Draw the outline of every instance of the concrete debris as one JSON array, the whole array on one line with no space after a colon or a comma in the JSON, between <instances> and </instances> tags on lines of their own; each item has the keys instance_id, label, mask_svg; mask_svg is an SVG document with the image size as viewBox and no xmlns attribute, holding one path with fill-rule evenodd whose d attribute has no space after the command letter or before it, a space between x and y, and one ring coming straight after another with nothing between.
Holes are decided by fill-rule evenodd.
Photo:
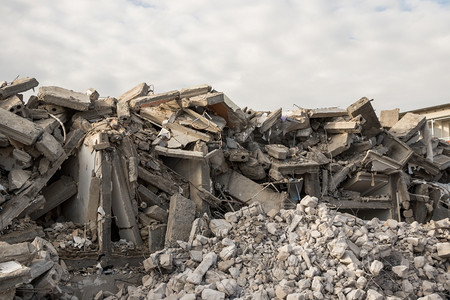
<instances>
[{"instance_id":1,"label":"concrete debris","mask_svg":"<svg viewBox=\"0 0 450 300\"><path fill-rule=\"evenodd\" d=\"M144 268L156 278L146 283L144 295L141 288L117 289L108 297L106 291L98 294L98 299L111 297L188 299L271 298L295 299L316 298L378 299L382 297L440 297L447 285L440 272L449 266L448 225L428 222L449 216L450 145L431 136L425 117L409 113L400 118L398 109L383 111L379 120L368 98L363 97L346 108L299 108L294 111L255 111L250 108L241 108L223 93L206 84L156 94L152 84L141 83L116 98L102 96L92 87L82 93L54 86L40 87L38 94L24 101L22 93L39 85L35 78L24 78L0 85L0 239L18 244L30 242L37 235L45 238L54 250L37 251L37 257L24 255L37 261L32 268L29 261L17 261L20 265L7 265L10 282L63 293L57 285L64 278L58 260L47 261L56 255L72 266L96 267L94 273L108 274L108 266L145 257ZM434 224L433 234L423 233L419 223ZM156 270L177 276L158 282ZM331 213L329 208L356 215ZM5 283L5 289L12 295L17 294ZM398 253L413 253L401 260ZM397 281L387 283L387 273ZM405 242L398 248L398 240ZM389 220L385 225L378 220ZM31 282L24 279L35 276ZM364 223L359 217L371 221Z\"/></svg>"},{"instance_id":2,"label":"concrete debris","mask_svg":"<svg viewBox=\"0 0 450 300\"><path fill-rule=\"evenodd\" d=\"M222 219L221 223L227 223L232 229L226 233L212 234L208 238L198 232L193 238L192 242L182 247L166 248L156 252L143 262L148 274L152 279L151 284L136 286L142 298L154 299L163 284L165 299L282 299L419 299L425 296L443 300L449 296L450 280L448 259L441 256L448 246L438 241L449 240L450 234L448 228L437 229L438 222L431 222L426 224L398 222L391 219L384 222L377 218L367 221L329 209L324 203L319 203L315 197L308 196L294 209L282 210L270 217L263 212L251 213L261 205L256 203L235 212L231 222ZM203 224L205 229L217 224L217 218ZM166 266L163 256L172 256L172 266ZM193 252L204 253L203 257L195 258ZM223 252L231 253L224 257ZM293 230L293 222L297 224Z\"/></svg>"}]
</instances>

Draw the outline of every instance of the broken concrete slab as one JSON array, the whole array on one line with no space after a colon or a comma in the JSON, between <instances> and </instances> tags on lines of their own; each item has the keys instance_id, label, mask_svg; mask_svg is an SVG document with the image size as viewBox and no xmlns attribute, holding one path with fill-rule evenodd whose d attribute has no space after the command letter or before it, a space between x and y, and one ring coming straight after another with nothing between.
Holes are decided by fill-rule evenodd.
<instances>
[{"instance_id":1,"label":"broken concrete slab","mask_svg":"<svg viewBox=\"0 0 450 300\"><path fill-rule=\"evenodd\" d=\"M64 154L64 151L60 143L50 134L46 132L44 132L41 137L36 143L35 147L39 151L51 162L55 161Z\"/></svg>"},{"instance_id":2,"label":"broken concrete slab","mask_svg":"<svg viewBox=\"0 0 450 300\"><path fill-rule=\"evenodd\" d=\"M128 102L133 99L147 95L149 90L149 86L144 82L137 85L124 93L117 98L118 102Z\"/></svg>"},{"instance_id":3,"label":"broken concrete slab","mask_svg":"<svg viewBox=\"0 0 450 300\"><path fill-rule=\"evenodd\" d=\"M188 199L183 196L179 194L174 194L170 199L169 215L168 216L167 229L165 237L165 244L167 248L176 244L178 240L184 241L188 241L191 229L192 223L195 217L195 204L192 200Z\"/></svg>"},{"instance_id":4,"label":"broken concrete slab","mask_svg":"<svg viewBox=\"0 0 450 300\"><path fill-rule=\"evenodd\" d=\"M273 157L280 160L284 160L285 159L290 155L289 148L283 145L279 144L268 144L270 145L266 145L265 148L268 154Z\"/></svg>"},{"instance_id":5,"label":"broken concrete slab","mask_svg":"<svg viewBox=\"0 0 450 300\"><path fill-rule=\"evenodd\" d=\"M399 138L404 141L407 141L416 133L423 127L426 122L426 117L422 115L418 115L413 113L408 113L402 117L389 131L392 135Z\"/></svg>"},{"instance_id":6,"label":"broken concrete slab","mask_svg":"<svg viewBox=\"0 0 450 300\"><path fill-rule=\"evenodd\" d=\"M268 212L273 209L280 210L287 196L285 193L278 193L266 188L259 184L234 171L230 170L226 173L220 175L216 178L216 182L222 185L223 189L227 191L231 196L247 204L251 204L255 202L260 202L265 212Z\"/></svg>"},{"instance_id":7,"label":"broken concrete slab","mask_svg":"<svg viewBox=\"0 0 450 300\"><path fill-rule=\"evenodd\" d=\"M370 102L372 101L365 97L363 97L348 107L347 110L348 114L353 118L354 118L360 115L364 118L365 122L362 126L362 134L367 136L369 138L377 135L380 131L381 125Z\"/></svg>"},{"instance_id":8,"label":"broken concrete slab","mask_svg":"<svg viewBox=\"0 0 450 300\"><path fill-rule=\"evenodd\" d=\"M42 134L43 130L40 126L30 121L15 114L0 108L0 133L1 133L10 138L26 145L33 145Z\"/></svg>"},{"instance_id":9,"label":"broken concrete slab","mask_svg":"<svg viewBox=\"0 0 450 300\"><path fill-rule=\"evenodd\" d=\"M62 176L61 178L43 189L43 194L45 199L45 203L42 208L38 209L31 213L30 217L34 220L45 214L51 210L58 206L76 194L78 190L76 182L70 177L66 176Z\"/></svg>"},{"instance_id":10,"label":"broken concrete slab","mask_svg":"<svg viewBox=\"0 0 450 300\"><path fill-rule=\"evenodd\" d=\"M357 122L351 121L347 122L341 121L337 122L327 122L324 124L324 128L327 133L333 133L331 134L338 133L360 133L361 131L361 127Z\"/></svg>"},{"instance_id":11,"label":"broken concrete slab","mask_svg":"<svg viewBox=\"0 0 450 300\"><path fill-rule=\"evenodd\" d=\"M176 149L170 149L165 147L157 146L155 148L155 152L162 156L178 158L190 159L199 160L203 160L205 159L205 155L201 152L197 151L192 151Z\"/></svg>"},{"instance_id":12,"label":"broken concrete slab","mask_svg":"<svg viewBox=\"0 0 450 300\"><path fill-rule=\"evenodd\" d=\"M313 119L320 118L321 118L342 117L347 116L348 112L344 109L343 109L336 107L332 107L328 108L321 108L309 109L308 112L309 118Z\"/></svg>"},{"instance_id":13,"label":"broken concrete slab","mask_svg":"<svg viewBox=\"0 0 450 300\"><path fill-rule=\"evenodd\" d=\"M19 78L15 80L8 85L6 85L0 88L0 99L4 99L16 94L24 92L34 88L34 87L38 86L38 82L35 78L31 78L25 77L27 78Z\"/></svg>"},{"instance_id":14,"label":"broken concrete slab","mask_svg":"<svg viewBox=\"0 0 450 300\"><path fill-rule=\"evenodd\" d=\"M186 108L199 106L200 107L204 107L224 102L224 94L220 92L213 92L209 93L203 94L197 96L193 96L193 97L187 99L183 99L183 101L182 106Z\"/></svg>"},{"instance_id":15,"label":"broken concrete slab","mask_svg":"<svg viewBox=\"0 0 450 300\"><path fill-rule=\"evenodd\" d=\"M397 107L396 109L388 110L382 110L380 113L380 118L379 118L381 126L386 129L388 130L391 128L398 122L399 118L399 110Z\"/></svg>"},{"instance_id":16,"label":"broken concrete slab","mask_svg":"<svg viewBox=\"0 0 450 300\"><path fill-rule=\"evenodd\" d=\"M130 107L134 109L135 110L139 111L141 108L149 106L154 106L170 101L178 99L181 93L177 90L167 92L163 93L144 96L133 99L130 102Z\"/></svg>"},{"instance_id":17,"label":"broken concrete slab","mask_svg":"<svg viewBox=\"0 0 450 300\"><path fill-rule=\"evenodd\" d=\"M331 158L335 157L349 149L351 145L353 140L352 138L352 134L346 133L341 133L343 134L338 134L331 136L331 140L327 145L327 151L329 152L325 153Z\"/></svg>"},{"instance_id":18,"label":"broken concrete slab","mask_svg":"<svg viewBox=\"0 0 450 300\"><path fill-rule=\"evenodd\" d=\"M180 94L180 98L188 98L197 96L205 94L210 92L212 88L211 86L207 84L202 84L204 85L195 86L181 89Z\"/></svg>"},{"instance_id":19,"label":"broken concrete slab","mask_svg":"<svg viewBox=\"0 0 450 300\"><path fill-rule=\"evenodd\" d=\"M14 169L10 171L8 175L9 189L11 191L19 189L26 183L31 176L31 171L19 169Z\"/></svg>"},{"instance_id":20,"label":"broken concrete slab","mask_svg":"<svg viewBox=\"0 0 450 300\"><path fill-rule=\"evenodd\" d=\"M53 86L49 86L45 87L40 87L38 95L38 98L46 103L60 106L69 108L80 111L84 111L88 110L91 103L89 96L83 93L77 92L59 87Z\"/></svg>"},{"instance_id":21,"label":"broken concrete slab","mask_svg":"<svg viewBox=\"0 0 450 300\"><path fill-rule=\"evenodd\" d=\"M159 221L163 223L167 223L168 215L168 213L163 209L156 205L154 205L149 207L148 207L145 209L143 211L144 214L151 218Z\"/></svg>"},{"instance_id":22,"label":"broken concrete slab","mask_svg":"<svg viewBox=\"0 0 450 300\"><path fill-rule=\"evenodd\" d=\"M259 129L260 133L264 133L271 128L274 124L280 120L282 113L282 108L280 108L270 113L266 118Z\"/></svg>"}]
</instances>

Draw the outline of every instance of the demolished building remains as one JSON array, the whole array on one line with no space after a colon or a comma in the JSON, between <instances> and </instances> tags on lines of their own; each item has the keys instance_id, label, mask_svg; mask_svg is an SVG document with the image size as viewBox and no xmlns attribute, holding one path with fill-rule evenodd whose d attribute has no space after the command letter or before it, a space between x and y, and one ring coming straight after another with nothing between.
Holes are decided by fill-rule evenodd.
<instances>
[{"instance_id":1,"label":"demolished building remains","mask_svg":"<svg viewBox=\"0 0 450 300\"><path fill-rule=\"evenodd\" d=\"M11 295L26 298L34 294L42 297L49 293L63 294L58 283L68 277L67 268L116 265L122 258L142 260L142 256L158 252L156 265L145 269L151 270L162 264L163 269L174 269L169 250L179 246L181 242L203 244L191 231L204 217L219 220L243 210L257 207L260 211L252 216L265 215L287 224L293 233L293 221L301 222L294 213L304 199L319 199L320 209L315 203L312 209L323 210L327 207L359 217L341 222L360 222L374 218L405 224L418 224L449 217L450 144L432 137L424 116L408 113L400 118L398 109L381 112L378 118L369 99L364 97L345 108L301 108L291 111L256 111L238 106L223 93L206 84L162 93L155 93L151 85L141 83L118 97L101 97L94 88L83 93L52 86L40 87L37 94L24 101L21 93L39 87L36 78L21 78L9 83L0 83L0 265L0 287ZM198 285L211 265L216 263L217 256L199 251L192 259L200 264L192 274L179 273L185 282ZM448 227L439 240L438 256L448 275ZM297 266L291 253L299 252L310 271L309 251L289 247L280 251L289 265ZM263 290L259 299L275 295L279 298L287 297L292 288L283 282L279 290ZM238 297L236 286L230 293L225 285L237 283L221 277L223 297ZM345 255L348 261L358 266L347 249L349 241L341 252L329 254L339 260ZM211 230L238 224L238 220L208 223ZM310 278L315 286L328 284L312 274ZM273 236L280 225L268 225L267 229ZM212 288L205 297L219 297ZM211 287L198 291L193 294L202 295ZM168 261L166 265L161 261L161 252ZM232 259L224 253L223 263ZM232 243L223 241L224 247L232 247ZM316 215L315 211L306 211L306 215ZM216 237L225 238L225 235L214 233ZM201 265L207 256L210 262Z\"/></svg>"}]
</instances>

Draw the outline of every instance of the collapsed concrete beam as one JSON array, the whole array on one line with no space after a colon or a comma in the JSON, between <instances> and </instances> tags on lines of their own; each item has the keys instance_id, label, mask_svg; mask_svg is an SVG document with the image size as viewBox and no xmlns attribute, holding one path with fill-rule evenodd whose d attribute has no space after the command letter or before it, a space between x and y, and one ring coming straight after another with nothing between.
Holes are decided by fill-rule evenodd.
<instances>
[{"instance_id":1,"label":"collapsed concrete beam","mask_svg":"<svg viewBox=\"0 0 450 300\"><path fill-rule=\"evenodd\" d=\"M363 164L367 164L370 163L371 165L371 171L374 172L380 172L386 174L390 174L402 169L403 165L397 161L386 156L382 155L375 151L369 150L366 154L366 155L362 161Z\"/></svg>"},{"instance_id":2,"label":"collapsed concrete beam","mask_svg":"<svg viewBox=\"0 0 450 300\"><path fill-rule=\"evenodd\" d=\"M189 98L201 95L206 94L210 92L212 88L210 85L205 84L201 85L192 87L186 88L181 89L180 96L180 98Z\"/></svg>"},{"instance_id":3,"label":"collapsed concrete beam","mask_svg":"<svg viewBox=\"0 0 450 300\"><path fill-rule=\"evenodd\" d=\"M267 152L271 157L282 160L286 159L290 154L289 150L290 149L285 146L281 144L268 144L270 145L266 145L265 148Z\"/></svg>"},{"instance_id":4,"label":"collapsed concrete beam","mask_svg":"<svg viewBox=\"0 0 450 300\"><path fill-rule=\"evenodd\" d=\"M389 176L382 174L376 174L364 172L359 172L345 184L344 189L359 192L362 196L366 196L370 195L380 189L389 184Z\"/></svg>"},{"instance_id":5,"label":"collapsed concrete beam","mask_svg":"<svg viewBox=\"0 0 450 300\"><path fill-rule=\"evenodd\" d=\"M117 98L118 102L127 102L131 100L139 97L146 96L149 90L149 86L144 82L137 85L131 89L121 95Z\"/></svg>"},{"instance_id":6,"label":"collapsed concrete beam","mask_svg":"<svg viewBox=\"0 0 450 300\"><path fill-rule=\"evenodd\" d=\"M175 246L178 240L184 241L188 241L193 221L194 221L196 208L195 203L191 200L186 198L179 194L174 194L170 199L169 215L168 216L167 228L165 236L165 246L168 247Z\"/></svg>"},{"instance_id":7,"label":"collapsed concrete beam","mask_svg":"<svg viewBox=\"0 0 450 300\"><path fill-rule=\"evenodd\" d=\"M340 117L347 116L348 114L346 110L335 107L331 107L329 108L323 108L309 109L308 112L309 118L323 118Z\"/></svg>"},{"instance_id":8,"label":"collapsed concrete beam","mask_svg":"<svg viewBox=\"0 0 450 300\"><path fill-rule=\"evenodd\" d=\"M11 261L13 260L23 264L29 264L34 258L36 251L35 247L31 243L27 242L15 244L10 245L10 244L4 242L0 242L0 263L3 262Z\"/></svg>"},{"instance_id":9,"label":"collapsed concrete beam","mask_svg":"<svg viewBox=\"0 0 450 300\"><path fill-rule=\"evenodd\" d=\"M35 220L48 212L61 204L77 193L78 190L76 182L70 177L66 176L62 176L61 178L42 190L45 199L45 203L43 207L31 213L30 217Z\"/></svg>"},{"instance_id":10,"label":"collapsed concrete beam","mask_svg":"<svg viewBox=\"0 0 450 300\"><path fill-rule=\"evenodd\" d=\"M361 131L361 127L357 122L351 121L349 122L326 122L324 126L325 131L328 133L360 133Z\"/></svg>"},{"instance_id":11,"label":"collapsed concrete beam","mask_svg":"<svg viewBox=\"0 0 450 300\"><path fill-rule=\"evenodd\" d=\"M30 121L15 114L0 108L0 132L6 136L23 144L28 145L33 145L42 134L44 130L38 125Z\"/></svg>"},{"instance_id":12,"label":"collapsed concrete beam","mask_svg":"<svg viewBox=\"0 0 450 300\"><path fill-rule=\"evenodd\" d=\"M168 206L164 204L161 198L157 195L142 185L138 185L137 189L137 193L141 200L147 204L148 206L152 206L155 205L165 209L169 208L168 207Z\"/></svg>"},{"instance_id":13,"label":"collapsed concrete beam","mask_svg":"<svg viewBox=\"0 0 450 300\"><path fill-rule=\"evenodd\" d=\"M121 162L122 160L116 152L113 155L111 173L112 184L111 199L112 211L116 219L116 223L119 229L119 233L120 237L132 242L139 246L142 245L142 241L138 227L136 222L136 218L132 206L132 200L128 188L127 179L123 171L124 169Z\"/></svg>"},{"instance_id":14,"label":"collapsed concrete beam","mask_svg":"<svg viewBox=\"0 0 450 300\"><path fill-rule=\"evenodd\" d=\"M308 159L303 157L295 157L285 160L272 160L272 170L279 172L283 175L288 175L312 173L319 173L319 164L314 161Z\"/></svg>"},{"instance_id":15,"label":"collapsed concrete beam","mask_svg":"<svg viewBox=\"0 0 450 300\"><path fill-rule=\"evenodd\" d=\"M26 77L28 78L20 78L15 80L9 85L0 88L0 99L4 99L16 94L23 92L24 92L35 87L39 84L37 80L34 78L30 78Z\"/></svg>"},{"instance_id":16,"label":"collapsed concrete beam","mask_svg":"<svg viewBox=\"0 0 450 300\"><path fill-rule=\"evenodd\" d=\"M333 158L349 149L351 145L352 141L352 134L344 133L340 134L334 135L331 137L331 141L327 144L328 151L327 153L329 157Z\"/></svg>"},{"instance_id":17,"label":"collapsed concrete beam","mask_svg":"<svg viewBox=\"0 0 450 300\"><path fill-rule=\"evenodd\" d=\"M282 108L280 108L270 113L264 121L259 129L260 132L263 133L270 129L276 122L280 120L282 113Z\"/></svg>"},{"instance_id":18,"label":"collapsed concrete beam","mask_svg":"<svg viewBox=\"0 0 450 300\"><path fill-rule=\"evenodd\" d=\"M204 107L224 102L224 94L220 92L211 92L213 93L209 93L192 97L188 99L183 99L182 106L186 108L191 107L195 107L197 106Z\"/></svg>"},{"instance_id":19,"label":"collapsed concrete beam","mask_svg":"<svg viewBox=\"0 0 450 300\"><path fill-rule=\"evenodd\" d=\"M152 185L171 195L172 195L178 192L178 188L174 183L173 181L152 173L143 168L144 167L139 166L138 169L138 174L139 178Z\"/></svg>"},{"instance_id":20,"label":"collapsed concrete beam","mask_svg":"<svg viewBox=\"0 0 450 300\"><path fill-rule=\"evenodd\" d=\"M56 160L65 153L60 143L50 134L46 132L44 132L40 140L37 141L36 145L36 149L42 153L50 162L52 162Z\"/></svg>"},{"instance_id":21,"label":"collapsed concrete beam","mask_svg":"<svg viewBox=\"0 0 450 300\"><path fill-rule=\"evenodd\" d=\"M133 99L130 102L130 107L137 111L144 107L150 106L154 106L170 101L178 99L180 95L180 93L178 90L175 90L164 93L157 94L144 96Z\"/></svg>"},{"instance_id":22,"label":"collapsed concrete beam","mask_svg":"<svg viewBox=\"0 0 450 300\"><path fill-rule=\"evenodd\" d=\"M30 269L27 267L17 262L13 261L4 262L0 263L0 289L2 293L1 299L14 299L14 292L11 296L8 291L10 289L14 289L15 287L27 282L30 280Z\"/></svg>"},{"instance_id":23,"label":"collapsed concrete beam","mask_svg":"<svg viewBox=\"0 0 450 300\"><path fill-rule=\"evenodd\" d=\"M202 152L198 151L193 151L177 149L170 149L165 147L157 146L155 148L155 152L160 155L168 157L180 158L189 159L200 160L204 160L205 156Z\"/></svg>"},{"instance_id":24,"label":"collapsed concrete beam","mask_svg":"<svg viewBox=\"0 0 450 300\"><path fill-rule=\"evenodd\" d=\"M69 108L80 111L84 111L88 110L91 103L89 96L83 93L77 92L59 87L53 86L48 86L46 87L40 87L38 94L38 98L46 103L52 104L60 106Z\"/></svg>"},{"instance_id":25,"label":"collapsed concrete beam","mask_svg":"<svg viewBox=\"0 0 450 300\"><path fill-rule=\"evenodd\" d=\"M392 135L399 138L404 141L407 141L416 133L423 127L426 122L426 118L425 116L412 113L408 113L402 117L389 131Z\"/></svg>"},{"instance_id":26,"label":"collapsed concrete beam","mask_svg":"<svg viewBox=\"0 0 450 300\"><path fill-rule=\"evenodd\" d=\"M246 204L251 204L255 202L261 203L263 209L266 213L273 209L280 210L287 197L287 193L277 193L263 186L232 170L229 171L216 177L216 182L222 185L223 189L227 191L231 196Z\"/></svg>"},{"instance_id":27,"label":"collapsed concrete beam","mask_svg":"<svg viewBox=\"0 0 450 300\"><path fill-rule=\"evenodd\" d=\"M370 102L372 101L367 98L363 97L348 107L347 110L348 114L353 118L354 118L360 115L364 118L365 122L362 126L362 134L370 138L377 135L380 131L381 125Z\"/></svg>"}]
</instances>

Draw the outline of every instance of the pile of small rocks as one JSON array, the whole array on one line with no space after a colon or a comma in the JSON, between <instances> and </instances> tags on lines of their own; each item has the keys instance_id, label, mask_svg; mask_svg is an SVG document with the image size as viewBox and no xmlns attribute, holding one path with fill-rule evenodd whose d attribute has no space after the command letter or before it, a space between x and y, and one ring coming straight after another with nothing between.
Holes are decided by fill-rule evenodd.
<instances>
[{"instance_id":1,"label":"pile of small rocks","mask_svg":"<svg viewBox=\"0 0 450 300\"><path fill-rule=\"evenodd\" d=\"M260 206L256 204L225 215L225 219L209 219L206 215L194 222L189 242L179 242L179 248L168 248L152 254L143 264L149 275L144 276L142 286L128 288L128 299L319 299L444 299L449 298L450 282L450 249L449 218L423 225L416 222L409 224L390 219L385 222L375 219L364 221L356 217L331 210L314 197L306 196L295 209L264 214Z\"/></svg>"}]
</instances>

